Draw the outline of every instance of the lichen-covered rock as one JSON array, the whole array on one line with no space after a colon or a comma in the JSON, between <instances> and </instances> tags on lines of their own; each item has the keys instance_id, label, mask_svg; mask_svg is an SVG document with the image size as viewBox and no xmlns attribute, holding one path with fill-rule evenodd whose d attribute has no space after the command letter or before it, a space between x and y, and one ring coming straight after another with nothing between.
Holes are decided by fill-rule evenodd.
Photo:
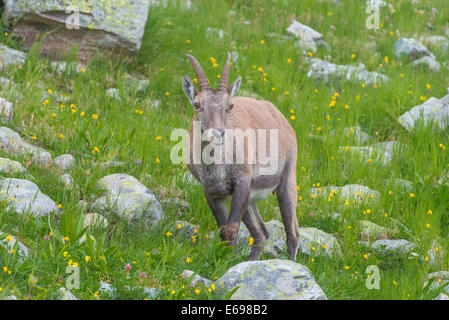
<instances>
[{"instance_id":1,"label":"lichen-covered rock","mask_svg":"<svg viewBox=\"0 0 449 320\"><path fill-rule=\"evenodd\" d=\"M10 66L19 66L19 65L23 66L27 55L24 52L10 48L2 44L0 44L0 69Z\"/></svg>"},{"instance_id":2,"label":"lichen-covered rock","mask_svg":"<svg viewBox=\"0 0 449 320\"><path fill-rule=\"evenodd\" d=\"M136 90L134 91L141 92L147 90L149 86L149 80L147 79L141 79L127 75L124 79L124 85L131 91Z\"/></svg>"},{"instance_id":3,"label":"lichen-covered rock","mask_svg":"<svg viewBox=\"0 0 449 320\"><path fill-rule=\"evenodd\" d=\"M5 158L0 158L0 172L8 174L17 173L25 174L26 170L19 162L15 161Z\"/></svg>"},{"instance_id":4,"label":"lichen-covered rock","mask_svg":"<svg viewBox=\"0 0 449 320\"><path fill-rule=\"evenodd\" d=\"M389 142L384 142L373 145L358 147L360 146L339 147L338 151L341 153L348 152L355 154L361 158L361 160L368 162L368 161L372 161L380 164L384 166L390 165L394 155L400 153L404 145L396 141L387 141Z\"/></svg>"},{"instance_id":5,"label":"lichen-covered rock","mask_svg":"<svg viewBox=\"0 0 449 320\"><path fill-rule=\"evenodd\" d=\"M199 232L199 227L190 223L186 221L180 220L179 220L175 222L176 231L175 232L175 236L178 236L186 240L192 240L193 237L197 237Z\"/></svg>"},{"instance_id":6,"label":"lichen-covered rock","mask_svg":"<svg viewBox=\"0 0 449 320\"><path fill-rule=\"evenodd\" d=\"M319 254L323 253L329 256L341 256L341 249L337 239L332 235L321 230L313 227L298 227L299 235L299 248L302 253L309 255L315 254Z\"/></svg>"},{"instance_id":7,"label":"lichen-covered rock","mask_svg":"<svg viewBox=\"0 0 449 320\"><path fill-rule=\"evenodd\" d=\"M106 92L107 96L108 96L115 99L120 100L121 100L120 95L120 93L118 89L116 88L110 88L106 90Z\"/></svg>"},{"instance_id":8,"label":"lichen-covered rock","mask_svg":"<svg viewBox=\"0 0 449 320\"><path fill-rule=\"evenodd\" d=\"M332 195L332 197L338 197L343 200L368 200L372 199L375 200L380 197L380 192L370 189L369 187L355 184L350 184L341 187L333 186L318 187L312 188L310 194L316 197L320 196L329 197Z\"/></svg>"},{"instance_id":9,"label":"lichen-covered rock","mask_svg":"<svg viewBox=\"0 0 449 320\"><path fill-rule=\"evenodd\" d=\"M334 80L344 79L348 81L355 80L353 81L362 82L368 85L372 85L379 84L390 79L382 74L367 71L365 65L361 63L356 66L337 65L317 58L306 58L305 61L309 64L310 68L307 77L316 79L316 80L328 82Z\"/></svg>"},{"instance_id":10,"label":"lichen-covered rock","mask_svg":"<svg viewBox=\"0 0 449 320\"><path fill-rule=\"evenodd\" d=\"M362 242L362 244L372 249L378 254L386 255L387 254L409 254L416 248L415 244L403 239L396 240L384 239L380 239L382 240L377 240L371 243L366 242Z\"/></svg>"},{"instance_id":11,"label":"lichen-covered rock","mask_svg":"<svg viewBox=\"0 0 449 320\"><path fill-rule=\"evenodd\" d=\"M361 231L360 235L360 239L363 241L372 241L380 239L387 239L398 232L397 231L396 229L392 229L380 226L372 222L366 220L362 220L359 222Z\"/></svg>"},{"instance_id":12,"label":"lichen-covered rock","mask_svg":"<svg viewBox=\"0 0 449 320\"><path fill-rule=\"evenodd\" d=\"M449 111L449 95L439 99L432 97L426 101L422 104L414 107L410 111L406 112L398 118L398 122L409 131L413 130L416 125L421 124L426 126L432 123L436 125L440 130L444 130L448 127Z\"/></svg>"},{"instance_id":13,"label":"lichen-covered rock","mask_svg":"<svg viewBox=\"0 0 449 320\"><path fill-rule=\"evenodd\" d=\"M431 300L449 300L449 296L443 293L441 293L435 298Z\"/></svg>"},{"instance_id":14,"label":"lichen-covered rock","mask_svg":"<svg viewBox=\"0 0 449 320\"><path fill-rule=\"evenodd\" d=\"M48 165L51 161L51 154L43 149L36 146L30 144L23 140L18 133L11 129L6 127L0 127L0 148L2 148L8 152L17 155L27 156L30 155L34 161L42 165Z\"/></svg>"},{"instance_id":15,"label":"lichen-covered rock","mask_svg":"<svg viewBox=\"0 0 449 320\"><path fill-rule=\"evenodd\" d=\"M229 291L237 287L239 287L235 293L231 296L231 300L326 300L327 298L322 290L315 281L314 277L307 267L289 260L285 260L273 259L275 260L253 261L243 262L232 267L221 277L216 282L216 286Z\"/></svg>"},{"instance_id":16,"label":"lichen-covered rock","mask_svg":"<svg viewBox=\"0 0 449 320\"><path fill-rule=\"evenodd\" d=\"M97 199L93 204L93 208L104 209L109 208L113 210L122 218L130 222L144 221L145 225L151 224L154 225L164 216L161 206L154 194L135 178L126 174L118 173L106 176L99 180L97 184L100 189L106 189L105 194Z\"/></svg>"},{"instance_id":17,"label":"lichen-covered rock","mask_svg":"<svg viewBox=\"0 0 449 320\"><path fill-rule=\"evenodd\" d=\"M1 97L0 98L0 118L2 123L6 123L12 121L13 119L13 104L10 102Z\"/></svg>"},{"instance_id":18,"label":"lichen-covered rock","mask_svg":"<svg viewBox=\"0 0 449 320\"><path fill-rule=\"evenodd\" d=\"M163 206L171 207L181 209L188 210L189 208L190 207L188 202L175 198L169 198L171 199L166 199L160 200L160 204Z\"/></svg>"},{"instance_id":19,"label":"lichen-covered rock","mask_svg":"<svg viewBox=\"0 0 449 320\"><path fill-rule=\"evenodd\" d=\"M69 170L73 167L75 163L75 159L72 155L68 154L64 154L59 156L58 156L53 159L52 164L56 166L59 169L63 171Z\"/></svg>"},{"instance_id":20,"label":"lichen-covered rock","mask_svg":"<svg viewBox=\"0 0 449 320\"><path fill-rule=\"evenodd\" d=\"M394 45L395 52L397 57L400 58L403 56L407 56L411 60L415 60L425 56L432 57L430 58L435 59L435 56L422 44L416 40L409 38L400 38Z\"/></svg>"},{"instance_id":21,"label":"lichen-covered rock","mask_svg":"<svg viewBox=\"0 0 449 320\"><path fill-rule=\"evenodd\" d=\"M27 247L21 242L17 240L15 236L4 233L0 231L0 239L4 239L0 241L0 246L1 246L6 249L9 254L11 250L15 250L14 254L19 256L19 261L21 262L28 257L29 253L29 251ZM17 242L17 247L16 245Z\"/></svg>"},{"instance_id":22,"label":"lichen-covered rock","mask_svg":"<svg viewBox=\"0 0 449 320\"><path fill-rule=\"evenodd\" d=\"M266 223L265 224L269 233L269 238L265 244L263 252L273 257L278 257L282 253L286 254L286 238L283 224L277 220L273 220ZM251 236L249 231L245 225L241 224L239 232L238 239L239 246L244 254L249 254L251 247L249 244L249 239Z\"/></svg>"},{"instance_id":23,"label":"lichen-covered rock","mask_svg":"<svg viewBox=\"0 0 449 320\"><path fill-rule=\"evenodd\" d=\"M70 51L74 43L79 47L78 58L84 61L89 58L99 50L115 50L120 49L130 52L137 52L140 48L149 9L149 1L145 0L126 1L120 0L101 1L95 0L82 1L62 0L11 0L5 2L6 19L11 24L16 20L14 35L23 39L26 47L30 48L38 37L46 33L46 37L42 44L42 52L51 55L62 55Z\"/></svg>"},{"instance_id":24,"label":"lichen-covered rock","mask_svg":"<svg viewBox=\"0 0 449 320\"><path fill-rule=\"evenodd\" d=\"M55 202L49 197L41 192L37 185L32 182L22 179L8 178L0 180L0 197L8 201L8 208L12 208L19 214L23 214L28 212L38 217L46 216L53 212L58 212L58 208Z\"/></svg>"}]
</instances>

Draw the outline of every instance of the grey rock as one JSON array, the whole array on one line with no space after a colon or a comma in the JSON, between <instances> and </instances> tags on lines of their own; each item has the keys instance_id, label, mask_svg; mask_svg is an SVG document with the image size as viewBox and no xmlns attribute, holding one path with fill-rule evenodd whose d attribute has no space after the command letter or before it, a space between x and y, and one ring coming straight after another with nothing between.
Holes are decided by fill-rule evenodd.
<instances>
[{"instance_id":1,"label":"grey rock","mask_svg":"<svg viewBox=\"0 0 449 320\"><path fill-rule=\"evenodd\" d=\"M426 287L428 286L429 290L442 290L445 294L449 294L449 271L437 271L439 272L434 272L430 274L427 276L427 280L425 281L423 286Z\"/></svg>"},{"instance_id":2,"label":"grey rock","mask_svg":"<svg viewBox=\"0 0 449 320\"><path fill-rule=\"evenodd\" d=\"M446 37L442 36L430 36L428 37L423 37L422 36L421 41L429 45L437 48L441 48L443 51L447 52L449 49L449 41Z\"/></svg>"},{"instance_id":3,"label":"grey rock","mask_svg":"<svg viewBox=\"0 0 449 320\"><path fill-rule=\"evenodd\" d=\"M103 216L99 214L95 213L89 213L84 216L84 228L95 227L101 227L106 228L108 225L108 220Z\"/></svg>"},{"instance_id":4,"label":"grey rock","mask_svg":"<svg viewBox=\"0 0 449 320\"><path fill-rule=\"evenodd\" d=\"M75 159L72 155L68 154L65 154L58 156L53 159L52 163L61 170L64 171L69 170L73 167L75 163Z\"/></svg>"},{"instance_id":5,"label":"grey rock","mask_svg":"<svg viewBox=\"0 0 449 320\"><path fill-rule=\"evenodd\" d=\"M413 65L415 69L422 69L427 70L433 72L439 72L440 70L440 63L434 59L433 59L430 57L426 56L418 59L414 61Z\"/></svg>"},{"instance_id":6,"label":"grey rock","mask_svg":"<svg viewBox=\"0 0 449 320\"><path fill-rule=\"evenodd\" d=\"M19 65L23 66L25 63L26 58L27 54L21 51L10 48L2 44L0 44L0 69L5 68L9 66L19 66Z\"/></svg>"},{"instance_id":7,"label":"grey rock","mask_svg":"<svg viewBox=\"0 0 449 320\"><path fill-rule=\"evenodd\" d=\"M0 108L1 122L4 123L11 122L13 119L13 104L10 102L1 97L0 98Z\"/></svg>"},{"instance_id":8,"label":"grey rock","mask_svg":"<svg viewBox=\"0 0 449 320\"><path fill-rule=\"evenodd\" d=\"M175 234L175 235L181 237L182 239L189 240L191 241L194 236L198 236L199 231L199 227L190 223L186 221L180 220L179 220L175 222L176 229Z\"/></svg>"},{"instance_id":9,"label":"grey rock","mask_svg":"<svg viewBox=\"0 0 449 320\"><path fill-rule=\"evenodd\" d=\"M69 174L67 173L60 176L59 175L59 180L64 184L64 188L68 190L69 190L73 189L74 185L74 181L72 176Z\"/></svg>"},{"instance_id":10,"label":"grey rock","mask_svg":"<svg viewBox=\"0 0 449 320\"><path fill-rule=\"evenodd\" d=\"M207 287L210 287L212 283L212 281L208 279L204 278L197 274L196 275L192 277L190 284L189 282L189 287L197 287L201 284ZM194 273L193 271L189 270L184 270L181 275L182 278L186 280L188 280Z\"/></svg>"},{"instance_id":11,"label":"grey rock","mask_svg":"<svg viewBox=\"0 0 449 320\"><path fill-rule=\"evenodd\" d=\"M362 82L368 85L374 85L390 80L387 76L379 73L367 71L365 65L361 63L358 65L338 65L316 58L306 58L305 60L310 66L307 76L316 80L327 82L334 80L344 79L348 81L353 81Z\"/></svg>"},{"instance_id":12,"label":"grey rock","mask_svg":"<svg viewBox=\"0 0 449 320\"><path fill-rule=\"evenodd\" d=\"M160 200L160 204L163 206L171 207L188 210L190 206L188 202L176 198L172 198L170 199L166 199Z\"/></svg>"},{"instance_id":13,"label":"grey rock","mask_svg":"<svg viewBox=\"0 0 449 320\"><path fill-rule=\"evenodd\" d=\"M396 187L400 189L400 191L405 192L411 192L413 189L413 184L411 181L403 179L398 178L394 178L392 179L387 179L385 182L386 185L391 185Z\"/></svg>"},{"instance_id":14,"label":"grey rock","mask_svg":"<svg viewBox=\"0 0 449 320\"><path fill-rule=\"evenodd\" d=\"M58 74L69 73L67 74L81 73L85 68L84 66L78 63L69 62L61 61L52 61L50 64L51 69L55 71Z\"/></svg>"},{"instance_id":15,"label":"grey rock","mask_svg":"<svg viewBox=\"0 0 449 320\"><path fill-rule=\"evenodd\" d=\"M295 20L291 22L291 24L287 29L287 33L294 35L302 40L306 41L313 42L320 40L323 38L322 34L316 31L310 27L299 22Z\"/></svg>"},{"instance_id":16,"label":"grey rock","mask_svg":"<svg viewBox=\"0 0 449 320\"><path fill-rule=\"evenodd\" d=\"M154 194L135 178L126 174L119 173L106 176L99 180L97 184L100 189L106 189L105 194L97 199L93 204L93 208L104 209L108 207L112 209L122 218L130 222L142 221L147 225L153 225L163 218L164 214L161 206Z\"/></svg>"},{"instance_id":17,"label":"grey rock","mask_svg":"<svg viewBox=\"0 0 449 320\"><path fill-rule=\"evenodd\" d=\"M380 192L370 189L369 187L356 184L350 184L341 187L333 186L327 186L319 188L319 187L312 188L310 194L312 195L329 197L331 193L333 196L337 196L341 199L346 200L367 200L371 199L375 200L380 197Z\"/></svg>"},{"instance_id":18,"label":"grey rock","mask_svg":"<svg viewBox=\"0 0 449 320\"><path fill-rule=\"evenodd\" d=\"M27 259L29 255L29 251L28 249L23 243L16 239L16 237L0 231L0 238L4 238L4 239L0 241L0 246L4 247L9 253L11 249L18 250L14 253L19 256L19 261L23 263L23 260ZM15 249L16 244L17 242L17 248Z\"/></svg>"},{"instance_id":19,"label":"grey rock","mask_svg":"<svg viewBox=\"0 0 449 320\"><path fill-rule=\"evenodd\" d=\"M412 131L417 124L422 124L426 126L432 123L436 125L439 129L443 130L447 128L448 124L449 112L449 94L444 97L440 99L432 97L420 105L416 106L409 111L406 112L398 118L398 122L409 131Z\"/></svg>"},{"instance_id":20,"label":"grey rock","mask_svg":"<svg viewBox=\"0 0 449 320\"><path fill-rule=\"evenodd\" d=\"M397 57L400 58L403 56L407 56L411 60L415 60L427 56L435 60L435 56L422 44L415 39L407 38L400 38L394 45L395 52Z\"/></svg>"},{"instance_id":21,"label":"grey rock","mask_svg":"<svg viewBox=\"0 0 449 320\"><path fill-rule=\"evenodd\" d=\"M398 230L380 226L374 223L367 220L360 220L359 223L361 231L360 235L360 239L363 241L374 241L380 239L387 239L391 236L396 234Z\"/></svg>"},{"instance_id":22,"label":"grey rock","mask_svg":"<svg viewBox=\"0 0 449 320\"><path fill-rule=\"evenodd\" d=\"M110 88L106 90L106 92L107 96L108 96L115 99L120 100L121 100L119 92L120 91L116 88Z\"/></svg>"},{"instance_id":23,"label":"grey rock","mask_svg":"<svg viewBox=\"0 0 449 320\"><path fill-rule=\"evenodd\" d=\"M349 150L346 149L346 147L339 147L338 151L341 153L348 152L355 154L360 157L363 161L367 162L371 160L384 166L390 165L392 161L395 154L400 154L401 150L406 146L396 141L387 141L389 142L384 142L373 145L360 147L361 146L348 146Z\"/></svg>"},{"instance_id":24,"label":"grey rock","mask_svg":"<svg viewBox=\"0 0 449 320\"><path fill-rule=\"evenodd\" d=\"M223 30L215 28L208 27L206 30L206 37L210 39L223 39L223 38L225 34Z\"/></svg>"},{"instance_id":25,"label":"grey rock","mask_svg":"<svg viewBox=\"0 0 449 320\"><path fill-rule=\"evenodd\" d=\"M55 202L49 197L41 192L39 188L33 183L27 180L10 178L0 180L0 196L8 201L8 208L12 208L19 214L23 214L28 212L38 217L46 216L53 212L59 212L58 208Z\"/></svg>"},{"instance_id":26,"label":"grey rock","mask_svg":"<svg viewBox=\"0 0 449 320\"><path fill-rule=\"evenodd\" d=\"M60 300L78 300L75 295L73 295L70 291L63 287L62 286L59 290L59 295Z\"/></svg>"},{"instance_id":27,"label":"grey rock","mask_svg":"<svg viewBox=\"0 0 449 320\"><path fill-rule=\"evenodd\" d=\"M25 174L26 170L19 162L15 161L5 158L0 158L0 172L8 174L15 173Z\"/></svg>"},{"instance_id":28,"label":"grey rock","mask_svg":"<svg viewBox=\"0 0 449 320\"><path fill-rule=\"evenodd\" d=\"M298 227L299 235L299 247L301 252L308 255L324 253L330 257L333 256L341 256L341 249L339 244L336 238L332 235L316 228L310 227Z\"/></svg>"},{"instance_id":29,"label":"grey rock","mask_svg":"<svg viewBox=\"0 0 449 320\"><path fill-rule=\"evenodd\" d=\"M0 300L18 300L16 296L14 295L10 295L8 296L7 296L1 299Z\"/></svg>"},{"instance_id":30,"label":"grey rock","mask_svg":"<svg viewBox=\"0 0 449 320\"><path fill-rule=\"evenodd\" d=\"M299 251L307 255L323 253L329 256L341 256L341 249L338 242L334 236L316 228L310 227L298 227L299 237ZM265 245L263 252L268 255L277 258L282 254L287 254L285 230L283 224L277 220L273 220L266 223L266 226L270 236ZM238 238L239 247L242 249L243 253L248 254L251 248L248 244L248 241L251 236L246 226L241 225Z\"/></svg>"},{"instance_id":31,"label":"grey rock","mask_svg":"<svg viewBox=\"0 0 449 320\"><path fill-rule=\"evenodd\" d=\"M5 149L6 151L15 155L20 155L25 156L30 155L34 161L42 165L48 165L51 161L51 154L43 149L32 145L23 140L18 133L13 130L6 127L0 127L0 147Z\"/></svg>"},{"instance_id":32,"label":"grey rock","mask_svg":"<svg viewBox=\"0 0 449 320\"><path fill-rule=\"evenodd\" d=\"M79 60L86 60L99 50L119 49L133 53L138 51L141 46L141 41L144 31L149 9L149 1L138 0L133 2L119 0L101 1L96 0L77 4L79 12L79 20L76 26L71 25L67 26L67 22L76 22L66 17L70 16L65 11L75 3L65 0L50 0L46 1L36 0L13 0L5 2L5 14L7 22L12 23L16 21L14 35L24 39L24 44L28 49L33 45L35 38L41 38L44 33L48 33L46 40L42 42L41 52L50 55L68 53L74 44L79 46L78 56ZM72 35L77 32L79 36Z\"/></svg>"},{"instance_id":33,"label":"grey rock","mask_svg":"<svg viewBox=\"0 0 449 320\"><path fill-rule=\"evenodd\" d=\"M431 300L449 300L449 296L443 293L441 293L435 298Z\"/></svg>"},{"instance_id":34,"label":"grey rock","mask_svg":"<svg viewBox=\"0 0 449 320\"><path fill-rule=\"evenodd\" d=\"M416 248L415 244L403 239L396 240L384 239L374 241L370 244L366 242L362 244L374 250L376 253L385 255L386 254L409 254Z\"/></svg>"},{"instance_id":35,"label":"grey rock","mask_svg":"<svg viewBox=\"0 0 449 320\"><path fill-rule=\"evenodd\" d=\"M314 277L307 267L289 260L285 260L273 259L275 260L254 261L242 262L232 267L221 277L216 282L218 288L229 290L239 287L235 293L231 296L231 300L326 300L327 298L322 290L315 281Z\"/></svg>"}]
</instances>

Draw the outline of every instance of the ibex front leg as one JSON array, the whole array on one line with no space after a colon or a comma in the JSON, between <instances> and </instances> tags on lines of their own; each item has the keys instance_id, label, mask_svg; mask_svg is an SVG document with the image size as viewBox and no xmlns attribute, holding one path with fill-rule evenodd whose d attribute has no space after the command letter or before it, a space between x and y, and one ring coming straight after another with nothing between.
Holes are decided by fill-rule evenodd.
<instances>
[{"instance_id":1,"label":"ibex front leg","mask_svg":"<svg viewBox=\"0 0 449 320\"><path fill-rule=\"evenodd\" d=\"M248 207L250 192L250 183L249 179L244 178L240 178L235 184L231 204L229 216L225 225L220 228L220 233L222 241L228 241L228 244L235 247L237 244L237 237L239 229L240 224L242 220L243 215L246 211Z\"/></svg>"}]
</instances>

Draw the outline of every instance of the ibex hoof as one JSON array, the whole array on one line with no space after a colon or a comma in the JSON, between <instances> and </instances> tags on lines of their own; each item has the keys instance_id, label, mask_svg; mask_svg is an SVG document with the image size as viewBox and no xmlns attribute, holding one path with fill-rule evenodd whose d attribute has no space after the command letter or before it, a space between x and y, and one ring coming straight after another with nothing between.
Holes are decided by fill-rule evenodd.
<instances>
[{"instance_id":1,"label":"ibex hoof","mask_svg":"<svg viewBox=\"0 0 449 320\"><path fill-rule=\"evenodd\" d=\"M235 247L237 243L236 239L238 234L239 226L236 224L232 224L228 225L225 225L220 228L220 236L222 241L228 241L228 245L234 246Z\"/></svg>"}]
</instances>

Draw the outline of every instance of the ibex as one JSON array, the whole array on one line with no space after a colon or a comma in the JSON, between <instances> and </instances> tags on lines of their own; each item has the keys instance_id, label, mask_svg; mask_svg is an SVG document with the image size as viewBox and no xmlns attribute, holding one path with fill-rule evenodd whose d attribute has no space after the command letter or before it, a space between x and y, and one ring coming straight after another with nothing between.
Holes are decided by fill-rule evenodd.
<instances>
[{"instance_id":1,"label":"ibex","mask_svg":"<svg viewBox=\"0 0 449 320\"><path fill-rule=\"evenodd\" d=\"M235 247L241 221L246 225L254 241L248 260L256 260L260 256L269 234L256 206L256 201L264 199L275 190L286 233L287 251L290 259L295 260L298 249L298 224L296 215L297 201L296 174L297 144L295 131L279 110L269 101L261 101L246 97L235 97L241 83L241 77L228 86L231 62L229 51L228 56L217 90L210 88L208 80L202 67L193 56L187 55L195 72L199 89L198 92L190 78L186 75L183 80L183 89L194 109L194 116L190 130L190 136L187 147L193 150L193 122L200 121L201 134L207 133L208 141L201 141L201 151L209 144L223 145L229 141L226 137L231 129L252 130L257 132L261 129L267 131L276 130L278 134L277 144L276 171L269 175L260 174L265 164L261 164L258 156L260 149L250 138L244 139L245 150L254 150L256 160L252 163L235 164L217 163L209 164L202 162L195 164L193 152L188 155L187 164L189 170L203 186L205 197L219 227L221 240ZM231 150L234 159L238 154L234 143ZM226 203L231 200L229 216ZM247 151L245 155L247 161L251 151Z\"/></svg>"}]
</instances>

